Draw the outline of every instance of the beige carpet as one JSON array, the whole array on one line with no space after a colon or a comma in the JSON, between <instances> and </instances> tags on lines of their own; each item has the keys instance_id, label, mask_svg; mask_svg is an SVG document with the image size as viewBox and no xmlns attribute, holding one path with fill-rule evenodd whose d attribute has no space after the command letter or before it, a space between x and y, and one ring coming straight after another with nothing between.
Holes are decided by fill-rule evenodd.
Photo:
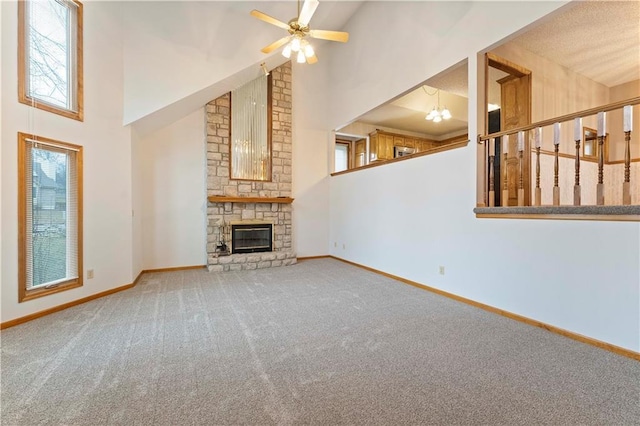
<instances>
[{"instance_id":1,"label":"beige carpet","mask_svg":"<svg viewBox=\"0 0 640 426\"><path fill-rule=\"evenodd\" d=\"M320 259L280 268L219 274L199 270L145 275L136 288L2 331L1 425L68 425L359 424L556 424L593 424L626 425L640 424L640 363L602 350L459 303L331 259Z\"/></svg>"}]
</instances>

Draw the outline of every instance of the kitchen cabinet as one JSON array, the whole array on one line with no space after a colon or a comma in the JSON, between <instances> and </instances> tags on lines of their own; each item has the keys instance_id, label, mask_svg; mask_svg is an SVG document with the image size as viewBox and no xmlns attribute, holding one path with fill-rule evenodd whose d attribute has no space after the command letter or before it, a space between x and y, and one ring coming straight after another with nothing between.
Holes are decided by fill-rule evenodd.
<instances>
[{"instance_id":1,"label":"kitchen cabinet","mask_svg":"<svg viewBox=\"0 0 640 426\"><path fill-rule=\"evenodd\" d=\"M438 145L437 142L428 139L394 133L381 130L377 130L369 134L370 140L370 161L378 161L392 159L394 158L394 146L402 147L415 148L417 152L428 150Z\"/></svg>"},{"instance_id":2,"label":"kitchen cabinet","mask_svg":"<svg viewBox=\"0 0 640 426\"><path fill-rule=\"evenodd\" d=\"M377 130L377 131L370 133L370 161L376 161L392 159L394 156L394 138L393 134Z\"/></svg>"}]
</instances>

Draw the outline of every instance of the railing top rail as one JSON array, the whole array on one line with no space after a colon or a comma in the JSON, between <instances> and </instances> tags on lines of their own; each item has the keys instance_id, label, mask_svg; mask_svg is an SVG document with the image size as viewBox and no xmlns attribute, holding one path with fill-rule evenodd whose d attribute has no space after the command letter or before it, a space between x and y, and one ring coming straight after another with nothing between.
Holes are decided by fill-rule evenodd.
<instances>
[{"instance_id":1,"label":"railing top rail","mask_svg":"<svg viewBox=\"0 0 640 426\"><path fill-rule=\"evenodd\" d=\"M536 122L528 125L489 134L484 136L480 135L478 137L478 143L481 143L492 138L502 137L501 136L514 134L520 131L526 131L534 129L538 127L543 127L552 125L558 122L564 122L572 120L579 117L584 117L594 115L600 112L606 112L622 108L628 105L635 105L640 104L640 97L636 97L625 100L616 102L561 116Z\"/></svg>"}]
</instances>

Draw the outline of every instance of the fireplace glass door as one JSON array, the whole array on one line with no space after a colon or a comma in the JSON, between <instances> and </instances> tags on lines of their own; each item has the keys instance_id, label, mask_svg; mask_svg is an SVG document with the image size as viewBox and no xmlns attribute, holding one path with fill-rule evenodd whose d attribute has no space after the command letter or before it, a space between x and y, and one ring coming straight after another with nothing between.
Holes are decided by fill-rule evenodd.
<instances>
[{"instance_id":1,"label":"fireplace glass door","mask_svg":"<svg viewBox=\"0 0 640 426\"><path fill-rule=\"evenodd\" d=\"M272 252L272 224L243 224L241 225L232 225L232 253Z\"/></svg>"}]
</instances>

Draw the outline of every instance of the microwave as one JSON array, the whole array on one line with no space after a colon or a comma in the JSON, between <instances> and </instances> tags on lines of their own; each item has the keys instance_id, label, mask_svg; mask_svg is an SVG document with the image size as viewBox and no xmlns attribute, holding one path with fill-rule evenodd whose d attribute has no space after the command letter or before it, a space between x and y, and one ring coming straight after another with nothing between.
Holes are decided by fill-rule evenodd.
<instances>
[{"instance_id":1,"label":"microwave","mask_svg":"<svg viewBox=\"0 0 640 426\"><path fill-rule=\"evenodd\" d=\"M396 146L394 148L394 158L397 158L413 154L417 151L416 150L415 148Z\"/></svg>"}]
</instances>

